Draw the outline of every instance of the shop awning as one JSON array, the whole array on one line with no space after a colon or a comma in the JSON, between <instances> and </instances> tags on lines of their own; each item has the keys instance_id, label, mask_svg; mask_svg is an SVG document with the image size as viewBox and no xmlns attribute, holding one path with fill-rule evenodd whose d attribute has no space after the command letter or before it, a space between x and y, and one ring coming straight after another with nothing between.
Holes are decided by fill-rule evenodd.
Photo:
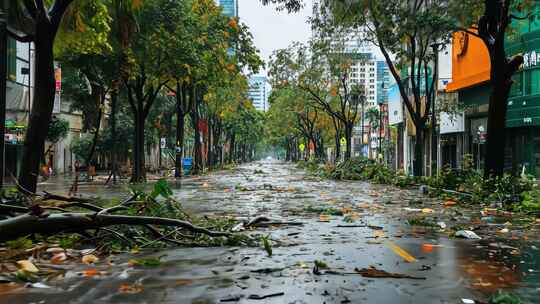
<instances>
[{"instance_id":1,"label":"shop awning","mask_svg":"<svg viewBox=\"0 0 540 304\"><path fill-rule=\"evenodd\" d=\"M480 73L468 77L456 80L454 80L447 85L445 91L448 92L454 92L463 89L481 84L489 81L490 79L490 74L488 71Z\"/></svg>"}]
</instances>

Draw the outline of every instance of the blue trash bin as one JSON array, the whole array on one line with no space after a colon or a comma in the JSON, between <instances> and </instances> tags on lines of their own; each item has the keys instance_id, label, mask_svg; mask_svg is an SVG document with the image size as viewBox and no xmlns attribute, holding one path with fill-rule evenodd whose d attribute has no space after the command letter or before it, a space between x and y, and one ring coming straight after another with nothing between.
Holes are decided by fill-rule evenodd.
<instances>
[{"instance_id":1,"label":"blue trash bin","mask_svg":"<svg viewBox=\"0 0 540 304\"><path fill-rule=\"evenodd\" d=\"M183 158L183 170L184 174L189 174L190 170L191 171L193 164L193 158Z\"/></svg>"}]
</instances>

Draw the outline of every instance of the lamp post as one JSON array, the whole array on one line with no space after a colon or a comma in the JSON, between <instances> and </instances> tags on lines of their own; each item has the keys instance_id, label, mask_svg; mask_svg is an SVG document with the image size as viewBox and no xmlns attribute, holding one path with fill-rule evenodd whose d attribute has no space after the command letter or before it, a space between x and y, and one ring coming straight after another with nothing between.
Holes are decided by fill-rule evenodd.
<instances>
[{"instance_id":1,"label":"lamp post","mask_svg":"<svg viewBox=\"0 0 540 304\"><path fill-rule=\"evenodd\" d=\"M354 87L351 91L352 91L351 96L351 104L356 114L357 112L359 100L359 95L357 91ZM354 149L354 146L353 147Z\"/></svg>"},{"instance_id":2,"label":"lamp post","mask_svg":"<svg viewBox=\"0 0 540 304\"><path fill-rule=\"evenodd\" d=\"M383 115L384 96L383 92L385 88L385 83L383 79L381 86L381 90L382 98L378 101L379 109L379 152L378 159L380 155L381 160L382 162L383 154L382 142L383 134L382 136L383 126Z\"/></svg>"},{"instance_id":3,"label":"lamp post","mask_svg":"<svg viewBox=\"0 0 540 304\"><path fill-rule=\"evenodd\" d=\"M434 62L433 77L434 85L431 94L432 114L431 121L432 119L432 127L431 150L431 175L433 176L437 174L438 160L438 139L436 119L436 98L438 90L438 53L439 47L443 44L439 43L431 44L433 50Z\"/></svg>"},{"instance_id":4,"label":"lamp post","mask_svg":"<svg viewBox=\"0 0 540 304\"><path fill-rule=\"evenodd\" d=\"M365 145L364 141L365 119L365 103L366 97L363 95L360 96L361 108L361 152L363 157L364 155L364 145Z\"/></svg>"}]
</instances>

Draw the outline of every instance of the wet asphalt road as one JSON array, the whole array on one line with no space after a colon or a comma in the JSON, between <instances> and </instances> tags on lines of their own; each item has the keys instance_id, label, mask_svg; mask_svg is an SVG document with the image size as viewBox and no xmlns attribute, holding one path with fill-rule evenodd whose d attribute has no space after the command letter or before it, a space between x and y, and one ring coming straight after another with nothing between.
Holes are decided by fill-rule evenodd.
<instances>
[{"instance_id":1,"label":"wet asphalt road","mask_svg":"<svg viewBox=\"0 0 540 304\"><path fill-rule=\"evenodd\" d=\"M141 253L137 256L162 256L163 264L156 268L130 268L126 263L132 255L116 256L113 266L103 264L98 267L105 274L93 277L79 277L74 272L86 269L82 267L68 271L64 279L47 282L48 289L24 288L1 296L0 303L296 303L464 303L462 299L484 301L499 288L514 292L530 303L539 303L540 285L540 249L538 225L508 225L511 236L496 234L506 219L482 218L476 210L470 211L459 207L443 208L440 201L419 196L416 190L403 190L361 182L336 182L309 177L292 165L274 161L244 165L231 171L220 172L174 184L174 195L189 212L198 215L219 215L247 219L263 215L275 220L302 222L303 226L285 226L257 229L251 232L270 236L274 241L273 254L270 258L262 248L183 248ZM473 225L485 227L477 232L484 240L467 240L451 238L448 232L433 227L411 226L406 222L412 218L432 222L443 221L448 225ZM356 268L370 267L426 279L366 278L354 273ZM320 219L319 209L344 210L346 215ZM416 262L407 262L392 249L392 245L397 245L415 258ZM321 269L318 275L313 273L314 260L324 261L330 269ZM125 285L138 286L135 293L119 293L119 287ZM119 195L124 189L101 190L101 195ZM405 208L431 208L433 213L425 214ZM277 293L284 294L264 299L249 299L250 295L263 296ZM272 269L270 273L259 273L260 269ZM359 227L338 227L352 224ZM94 193L90 186L86 191Z\"/></svg>"}]
</instances>

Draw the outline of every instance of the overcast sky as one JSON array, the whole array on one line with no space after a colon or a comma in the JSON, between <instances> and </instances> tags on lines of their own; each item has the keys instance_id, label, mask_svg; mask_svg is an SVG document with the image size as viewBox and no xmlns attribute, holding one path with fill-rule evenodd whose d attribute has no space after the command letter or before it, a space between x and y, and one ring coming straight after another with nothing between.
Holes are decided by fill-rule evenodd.
<instances>
[{"instance_id":1,"label":"overcast sky","mask_svg":"<svg viewBox=\"0 0 540 304\"><path fill-rule=\"evenodd\" d=\"M278 12L273 5L264 6L257 0L239 0L239 14L241 21L249 26L250 30L254 37L255 46L260 50L261 56L266 63L274 50L285 48L289 46L293 41L307 42L311 35L310 25L306 23L311 14L312 6L312 0L305 0L306 5L303 10L297 13ZM266 71L262 71L260 74L266 75Z\"/></svg>"}]
</instances>

